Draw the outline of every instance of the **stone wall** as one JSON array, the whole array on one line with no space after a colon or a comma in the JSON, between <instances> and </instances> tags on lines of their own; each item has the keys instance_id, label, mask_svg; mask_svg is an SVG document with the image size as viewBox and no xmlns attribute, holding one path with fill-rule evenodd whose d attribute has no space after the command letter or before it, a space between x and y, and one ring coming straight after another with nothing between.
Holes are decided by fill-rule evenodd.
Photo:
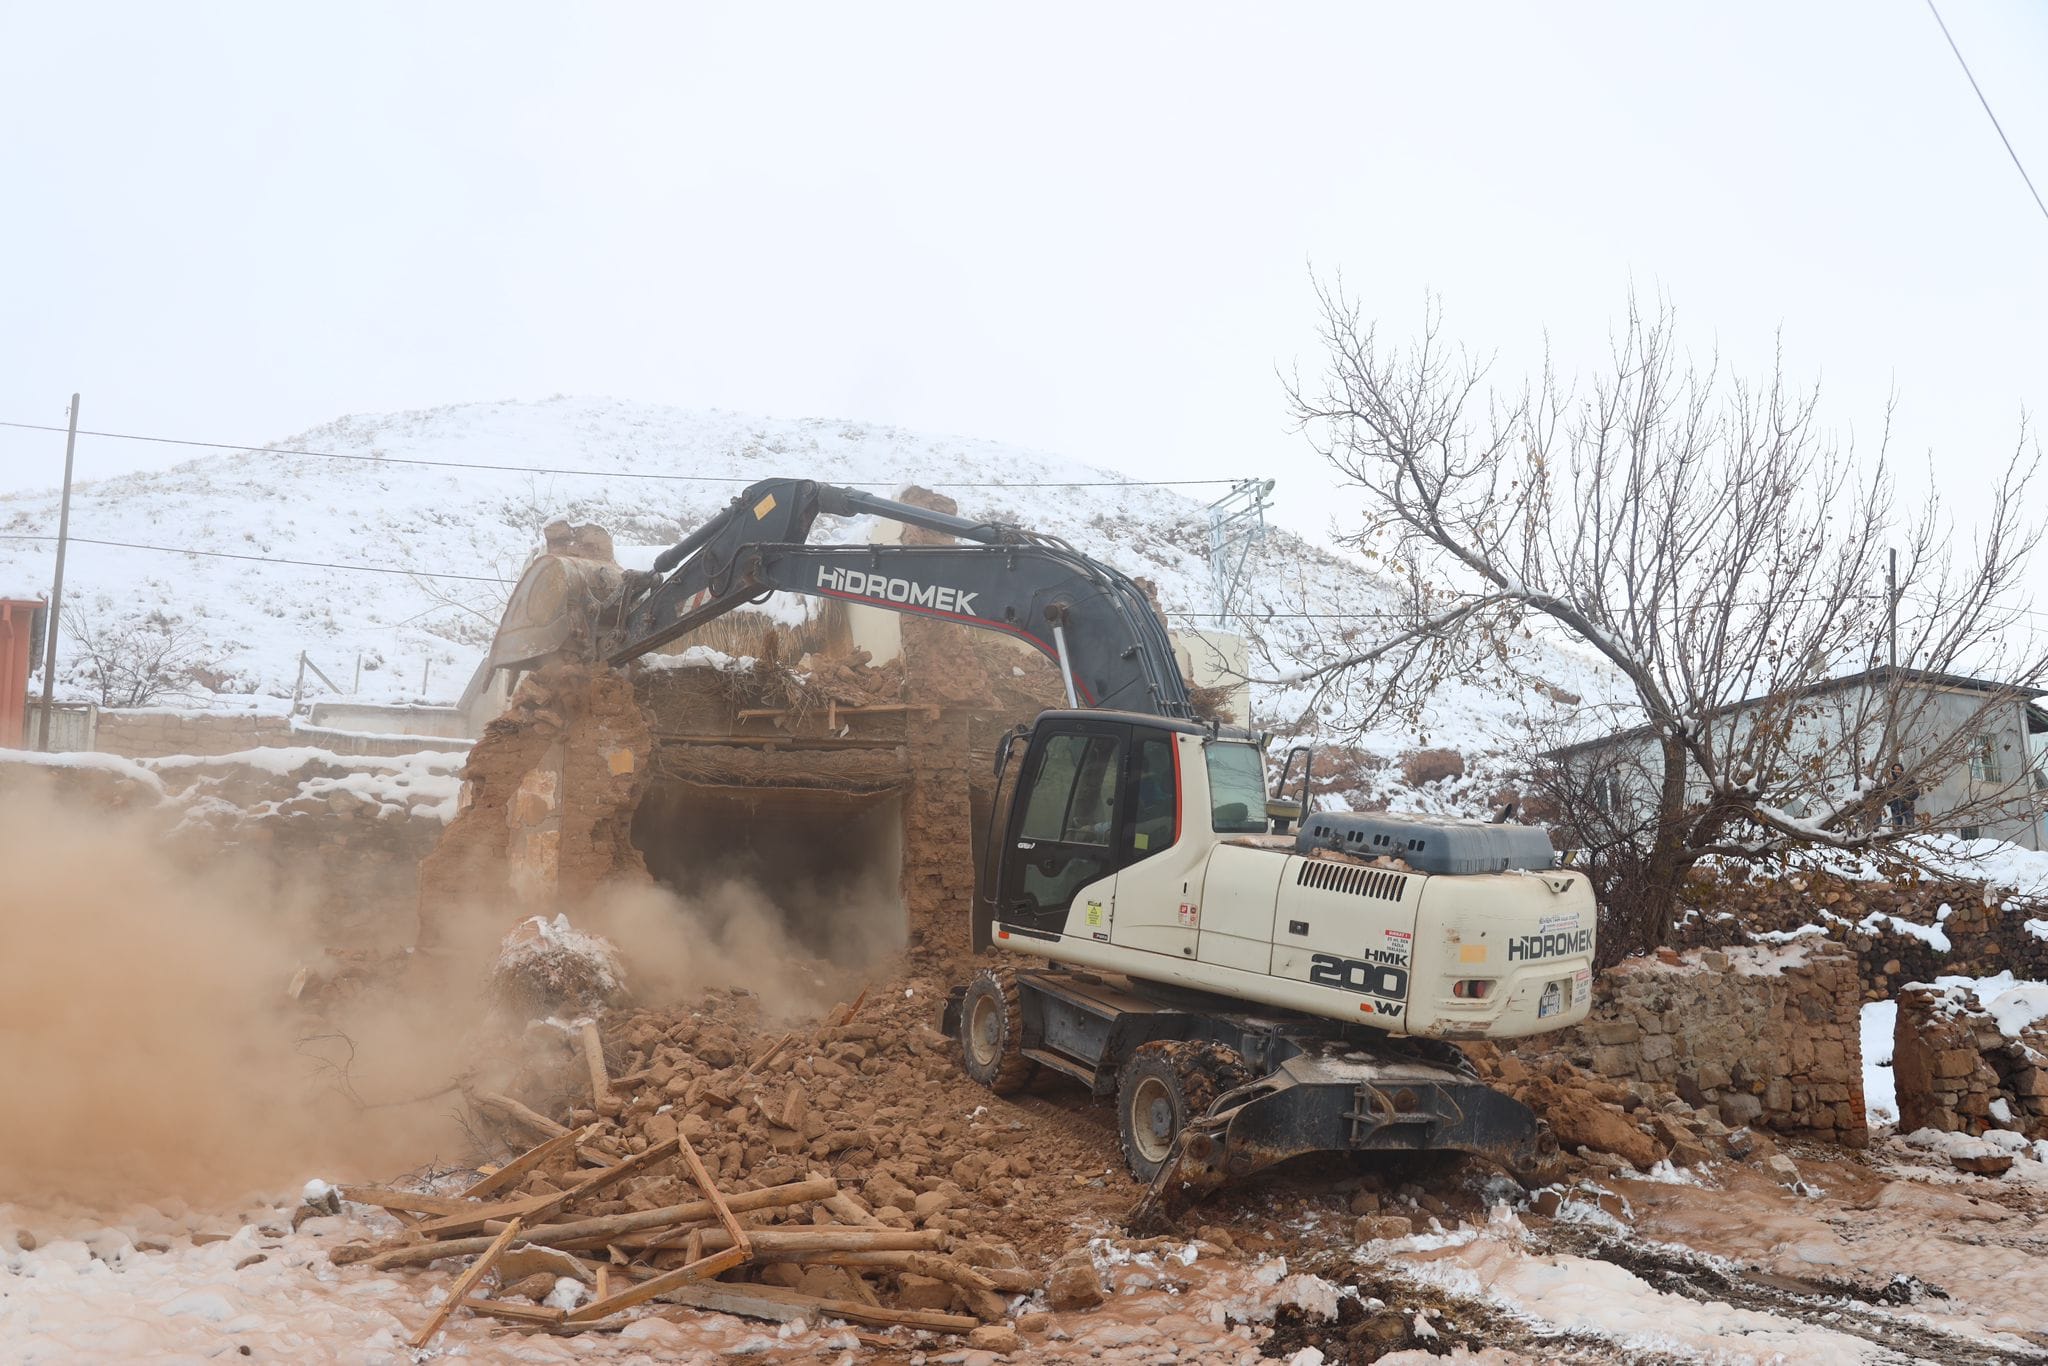
<instances>
[{"instance_id":1,"label":"stone wall","mask_svg":"<svg viewBox=\"0 0 2048 1366\"><path fill-rule=\"evenodd\" d=\"M1589 1019L1557 1044L1541 1035L1534 1043L1562 1047L1595 1072L1619 1080L1637 1080L1674 1092L1696 1107L1714 1106L1728 1125L1762 1124L1772 1129L1861 1147L1868 1142L1863 1096L1859 1021L1861 993L1855 957L1826 941L1804 941L1781 949L1733 948L1626 961L1596 978L1595 1002Z\"/></svg>"},{"instance_id":2,"label":"stone wall","mask_svg":"<svg viewBox=\"0 0 2048 1366\"><path fill-rule=\"evenodd\" d=\"M1815 925L1856 953L1865 1000L1889 1000L1901 985L1945 975L1988 976L2008 969L2021 979L2048 980L2048 936L2029 929L2029 922L2048 923L2048 907L1979 883L1918 877L1904 871L1893 879L1855 880L1808 872L1754 877L1739 871L1693 874L1683 896L1692 913L1679 932L1681 945L1715 947L1744 942L1750 932L1785 934Z\"/></svg>"},{"instance_id":3,"label":"stone wall","mask_svg":"<svg viewBox=\"0 0 2048 1366\"><path fill-rule=\"evenodd\" d=\"M2032 1139L2048 1138L2048 1021L2032 1019L2034 1008L2048 1010L2048 988L2025 988L1982 1006L1968 989L1913 985L1900 992L1895 1028L1893 1065L1902 1134L1925 1128L1978 1135L2001 1129Z\"/></svg>"}]
</instances>

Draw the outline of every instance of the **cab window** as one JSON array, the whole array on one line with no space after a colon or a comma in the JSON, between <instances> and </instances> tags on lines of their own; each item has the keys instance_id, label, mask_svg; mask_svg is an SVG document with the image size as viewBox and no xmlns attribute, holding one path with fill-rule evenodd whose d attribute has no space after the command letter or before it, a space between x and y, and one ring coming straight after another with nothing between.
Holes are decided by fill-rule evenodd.
<instances>
[{"instance_id":1,"label":"cab window","mask_svg":"<svg viewBox=\"0 0 2048 1366\"><path fill-rule=\"evenodd\" d=\"M1244 743L1212 743L1203 747L1211 792L1212 830L1221 833L1264 833L1267 828L1265 810L1266 792L1263 755L1257 747Z\"/></svg>"},{"instance_id":2,"label":"cab window","mask_svg":"<svg viewBox=\"0 0 2048 1366\"><path fill-rule=\"evenodd\" d=\"M1128 861L1135 862L1172 846L1177 836L1177 798L1171 737L1159 735L1142 736L1136 747L1133 768L1133 813Z\"/></svg>"},{"instance_id":3,"label":"cab window","mask_svg":"<svg viewBox=\"0 0 2048 1366\"><path fill-rule=\"evenodd\" d=\"M1108 847L1111 842L1111 826L1121 746L1113 736L1067 734L1050 737L1043 753L1019 833L1026 840Z\"/></svg>"}]
</instances>

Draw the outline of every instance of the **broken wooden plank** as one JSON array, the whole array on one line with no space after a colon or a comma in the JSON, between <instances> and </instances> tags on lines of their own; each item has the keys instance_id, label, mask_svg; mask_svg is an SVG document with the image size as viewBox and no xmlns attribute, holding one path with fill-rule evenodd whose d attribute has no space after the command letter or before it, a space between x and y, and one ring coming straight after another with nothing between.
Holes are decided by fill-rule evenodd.
<instances>
[{"instance_id":1,"label":"broken wooden plank","mask_svg":"<svg viewBox=\"0 0 2048 1366\"><path fill-rule=\"evenodd\" d=\"M670 1139L625 1159L613 1166L597 1170L566 1190L552 1195L531 1196L428 1221L420 1226L419 1232L428 1237L458 1237L475 1232L502 1219L521 1218L538 1225L572 1203L636 1172L675 1155L680 1139Z\"/></svg>"},{"instance_id":2,"label":"broken wooden plank","mask_svg":"<svg viewBox=\"0 0 2048 1366\"><path fill-rule=\"evenodd\" d=\"M412 1340L411 1345L416 1349L424 1348L487 1273L500 1255L518 1235L521 1221L514 1219L483 1253L457 1280L445 1300L428 1323Z\"/></svg>"},{"instance_id":3,"label":"broken wooden plank","mask_svg":"<svg viewBox=\"0 0 2048 1366\"><path fill-rule=\"evenodd\" d=\"M562 1323L567 1311L552 1306L523 1304L518 1302L486 1298L472 1298L464 1302L463 1307L475 1313L513 1322L552 1327Z\"/></svg>"},{"instance_id":4,"label":"broken wooden plank","mask_svg":"<svg viewBox=\"0 0 2048 1366\"><path fill-rule=\"evenodd\" d=\"M473 1091L466 1093L470 1100L485 1108L496 1111L549 1138L558 1137L571 1131L567 1127L534 1111L513 1098L492 1092Z\"/></svg>"},{"instance_id":5,"label":"broken wooden plank","mask_svg":"<svg viewBox=\"0 0 2048 1366\"><path fill-rule=\"evenodd\" d=\"M602 1044L596 1022L586 1019L581 1024L579 1033L592 1087L593 1107L602 1109L611 1096L610 1083L603 1054Z\"/></svg>"},{"instance_id":6,"label":"broken wooden plank","mask_svg":"<svg viewBox=\"0 0 2048 1366\"><path fill-rule=\"evenodd\" d=\"M862 1251L813 1253L796 1252L780 1254L795 1262L826 1264L854 1269L868 1267L908 1272L942 1281L955 1286L963 1293L972 1312L985 1321L996 1321L1008 1316L1008 1303L995 1283L982 1272L963 1263L937 1253L921 1251Z\"/></svg>"},{"instance_id":7,"label":"broken wooden plank","mask_svg":"<svg viewBox=\"0 0 2048 1366\"><path fill-rule=\"evenodd\" d=\"M591 1127L549 1138L510 1161L493 1173L482 1178L462 1193L464 1198L480 1200L495 1194L515 1184L565 1149L589 1136ZM435 1213L450 1214L458 1212L452 1209Z\"/></svg>"},{"instance_id":8,"label":"broken wooden plank","mask_svg":"<svg viewBox=\"0 0 2048 1366\"><path fill-rule=\"evenodd\" d=\"M732 1240L732 1245L742 1253L742 1261L751 1259L752 1251L746 1230L742 1227L691 1144L678 1133L679 1149L695 1183L713 1206L719 1221Z\"/></svg>"},{"instance_id":9,"label":"broken wooden plank","mask_svg":"<svg viewBox=\"0 0 2048 1366\"><path fill-rule=\"evenodd\" d=\"M814 1322L824 1318L838 1318L847 1322L882 1327L902 1326L934 1332L965 1334L981 1326L982 1320L971 1316L873 1306L854 1301L822 1298L775 1286L763 1285L696 1284L661 1293L662 1300L701 1309L785 1323L801 1316Z\"/></svg>"},{"instance_id":10,"label":"broken wooden plank","mask_svg":"<svg viewBox=\"0 0 2048 1366\"><path fill-rule=\"evenodd\" d=\"M599 1249L622 1234L708 1221L717 1217L709 1200L698 1200L652 1210L528 1228L524 1239L531 1244L556 1248L588 1243ZM329 1258L337 1262L365 1261L374 1269L426 1264L439 1259L474 1254L490 1244L490 1236L454 1238L437 1242L405 1241L378 1248L340 1247ZM823 1177L726 1196L728 1207L737 1212L749 1212L823 1201L838 1190L836 1181Z\"/></svg>"},{"instance_id":11,"label":"broken wooden plank","mask_svg":"<svg viewBox=\"0 0 2048 1366\"><path fill-rule=\"evenodd\" d=\"M665 1292L710 1279L747 1261L748 1257L743 1247L736 1246L706 1256L675 1270L639 1283L602 1300L598 1300L570 1312L564 1322L569 1324L586 1323L606 1317L645 1302Z\"/></svg>"},{"instance_id":12,"label":"broken wooden plank","mask_svg":"<svg viewBox=\"0 0 2048 1366\"><path fill-rule=\"evenodd\" d=\"M343 1201L374 1206L391 1212L443 1216L458 1213L470 1206L464 1198L429 1194L378 1186L344 1186L337 1188Z\"/></svg>"}]
</instances>

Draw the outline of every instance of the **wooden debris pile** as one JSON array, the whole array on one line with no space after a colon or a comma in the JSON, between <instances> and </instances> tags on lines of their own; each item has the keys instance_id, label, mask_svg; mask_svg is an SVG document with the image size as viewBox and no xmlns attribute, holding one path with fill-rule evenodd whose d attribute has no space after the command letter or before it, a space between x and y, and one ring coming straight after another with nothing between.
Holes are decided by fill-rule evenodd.
<instances>
[{"instance_id":1,"label":"wooden debris pile","mask_svg":"<svg viewBox=\"0 0 2048 1366\"><path fill-rule=\"evenodd\" d=\"M646 1039L650 1018L642 1012L613 1022L611 1058L598 1024L586 1022L570 1036L586 1063L587 1089L566 1126L511 1095L474 1091L469 1098L480 1116L540 1140L456 1194L435 1194L385 1187L343 1187L342 1199L383 1209L405 1226L393 1237L336 1248L332 1260L378 1271L474 1257L414 1344L421 1346L462 1310L554 1333L620 1326L627 1311L666 1304L779 1321L836 1319L876 1327L1006 1338L1010 1296L1036 1291L1042 1283L1007 1242L957 1235L963 1224L944 1218L954 1193L902 1191L903 1208L871 1205L862 1189L894 1190L891 1177L875 1172L866 1188L848 1186L829 1172L833 1159L874 1141L871 1132L818 1119L788 1073L799 1061L810 1076L874 1042L877 1026L852 1023L858 1000L815 1028L760 1040L750 1061L730 1026L695 1017L669 1027L695 1046L633 1047L628 1038ZM853 1161L863 1168L874 1155L868 1146Z\"/></svg>"}]
</instances>

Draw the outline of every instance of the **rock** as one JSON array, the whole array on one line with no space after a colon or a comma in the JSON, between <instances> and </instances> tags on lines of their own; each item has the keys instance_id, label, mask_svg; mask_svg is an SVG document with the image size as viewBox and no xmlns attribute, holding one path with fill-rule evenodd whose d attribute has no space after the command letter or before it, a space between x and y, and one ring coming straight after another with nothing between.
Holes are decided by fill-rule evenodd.
<instances>
[{"instance_id":1,"label":"rock","mask_svg":"<svg viewBox=\"0 0 2048 1366\"><path fill-rule=\"evenodd\" d=\"M14 1240L18 1248L24 1251L35 1251L40 1244L35 1234L25 1229L18 1229L14 1235Z\"/></svg>"},{"instance_id":2,"label":"rock","mask_svg":"<svg viewBox=\"0 0 2048 1366\"><path fill-rule=\"evenodd\" d=\"M244 1257L235 1264L235 1270L239 1271L268 1260L266 1253L257 1252Z\"/></svg>"},{"instance_id":3,"label":"rock","mask_svg":"<svg viewBox=\"0 0 2048 1366\"><path fill-rule=\"evenodd\" d=\"M1761 1099L1753 1095L1738 1093L1722 1096L1718 1107L1721 1120L1732 1128L1738 1128L1748 1125L1762 1114L1764 1108Z\"/></svg>"},{"instance_id":4,"label":"rock","mask_svg":"<svg viewBox=\"0 0 2048 1366\"><path fill-rule=\"evenodd\" d=\"M155 1239L143 1239L137 1241L134 1245L137 1251L149 1253L164 1253L169 1251L169 1245L166 1241Z\"/></svg>"},{"instance_id":5,"label":"rock","mask_svg":"<svg viewBox=\"0 0 2048 1366\"><path fill-rule=\"evenodd\" d=\"M950 1284L936 1279L908 1273L898 1275L899 1291L895 1301L903 1308L925 1310L948 1311L954 1305L955 1291Z\"/></svg>"},{"instance_id":6,"label":"rock","mask_svg":"<svg viewBox=\"0 0 2048 1366\"><path fill-rule=\"evenodd\" d=\"M917 1194L896 1178L885 1172L878 1172L867 1180L862 1189L862 1197L871 1208L893 1207L899 1211L908 1211L914 1208L917 1198Z\"/></svg>"},{"instance_id":7,"label":"rock","mask_svg":"<svg viewBox=\"0 0 2048 1366\"><path fill-rule=\"evenodd\" d=\"M215 1243L228 1241L232 1235L224 1233L202 1231L191 1234L191 1241L194 1246L204 1246Z\"/></svg>"},{"instance_id":8,"label":"rock","mask_svg":"<svg viewBox=\"0 0 2048 1366\"><path fill-rule=\"evenodd\" d=\"M1354 1224L1354 1238L1356 1242L1363 1243L1380 1240L1404 1238L1412 1235L1414 1231L1413 1221L1407 1216L1381 1214L1362 1217Z\"/></svg>"},{"instance_id":9,"label":"rock","mask_svg":"<svg viewBox=\"0 0 2048 1366\"><path fill-rule=\"evenodd\" d=\"M1048 1277L1046 1289L1047 1301L1050 1308L1061 1312L1094 1308L1102 1304L1106 1296L1091 1256L1083 1249L1065 1256L1055 1262Z\"/></svg>"},{"instance_id":10,"label":"rock","mask_svg":"<svg viewBox=\"0 0 2048 1366\"><path fill-rule=\"evenodd\" d=\"M1353 1193L1349 1205L1349 1212L1356 1216L1376 1214L1380 1212L1381 1205L1379 1195L1372 1191L1361 1189Z\"/></svg>"},{"instance_id":11,"label":"rock","mask_svg":"<svg viewBox=\"0 0 2048 1366\"><path fill-rule=\"evenodd\" d=\"M911 1207L911 1213L920 1222L926 1221L951 1207L953 1202L949 1194L941 1189L914 1196Z\"/></svg>"},{"instance_id":12,"label":"rock","mask_svg":"<svg viewBox=\"0 0 2048 1366\"><path fill-rule=\"evenodd\" d=\"M1955 1155L1950 1158L1952 1165L1960 1171L1983 1176L1999 1176L2005 1174L2014 1164L2014 1154L2000 1152L1983 1152L1969 1155Z\"/></svg>"},{"instance_id":13,"label":"rock","mask_svg":"<svg viewBox=\"0 0 2048 1366\"><path fill-rule=\"evenodd\" d=\"M1022 1345L1016 1328L1008 1324L986 1324L971 1331L967 1339L969 1349L995 1352L999 1354L1008 1354L1019 1350Z\"/></svg>"},{"instance_id":14,"label":"rock","mask_svg":"<svg viewBox=\"0 0 2048 1366\"><path fill-rule=\"evenodd\" d=\"M1802 1179L1796 1163L1790 1158L1782 1154L1774 1154L1766 1159L1765 1167L1784 1184L1790 1185L1796 1184Z\"/></svg>"},{"instance_id":15,"label":"rock","mask_svg":"<svg viewBox=\"0 0 2048 1366\"><path fill-rule=\"evenodd\" d=\"M1033 1312L1020 1315L1015 1321L1015 1327L1019 1332L1034 1335L1046 1332L1051 1323L1050 1315L1043 1312Z\"/></svg>"},{"instance_id":16,"label":"rock","mask_svg":"<svg viewBox=\"0 0 2048 1366\"><path fill-rule=\"evenodd\" d=\"M1536 1192L1532 1199L1532 1208L1535 1213L1547 1218L1554 1218L1562 1206L1564 1198L1563 1192L1555 1187L1548 1187Z\"/></svg>"}]
</instances>

